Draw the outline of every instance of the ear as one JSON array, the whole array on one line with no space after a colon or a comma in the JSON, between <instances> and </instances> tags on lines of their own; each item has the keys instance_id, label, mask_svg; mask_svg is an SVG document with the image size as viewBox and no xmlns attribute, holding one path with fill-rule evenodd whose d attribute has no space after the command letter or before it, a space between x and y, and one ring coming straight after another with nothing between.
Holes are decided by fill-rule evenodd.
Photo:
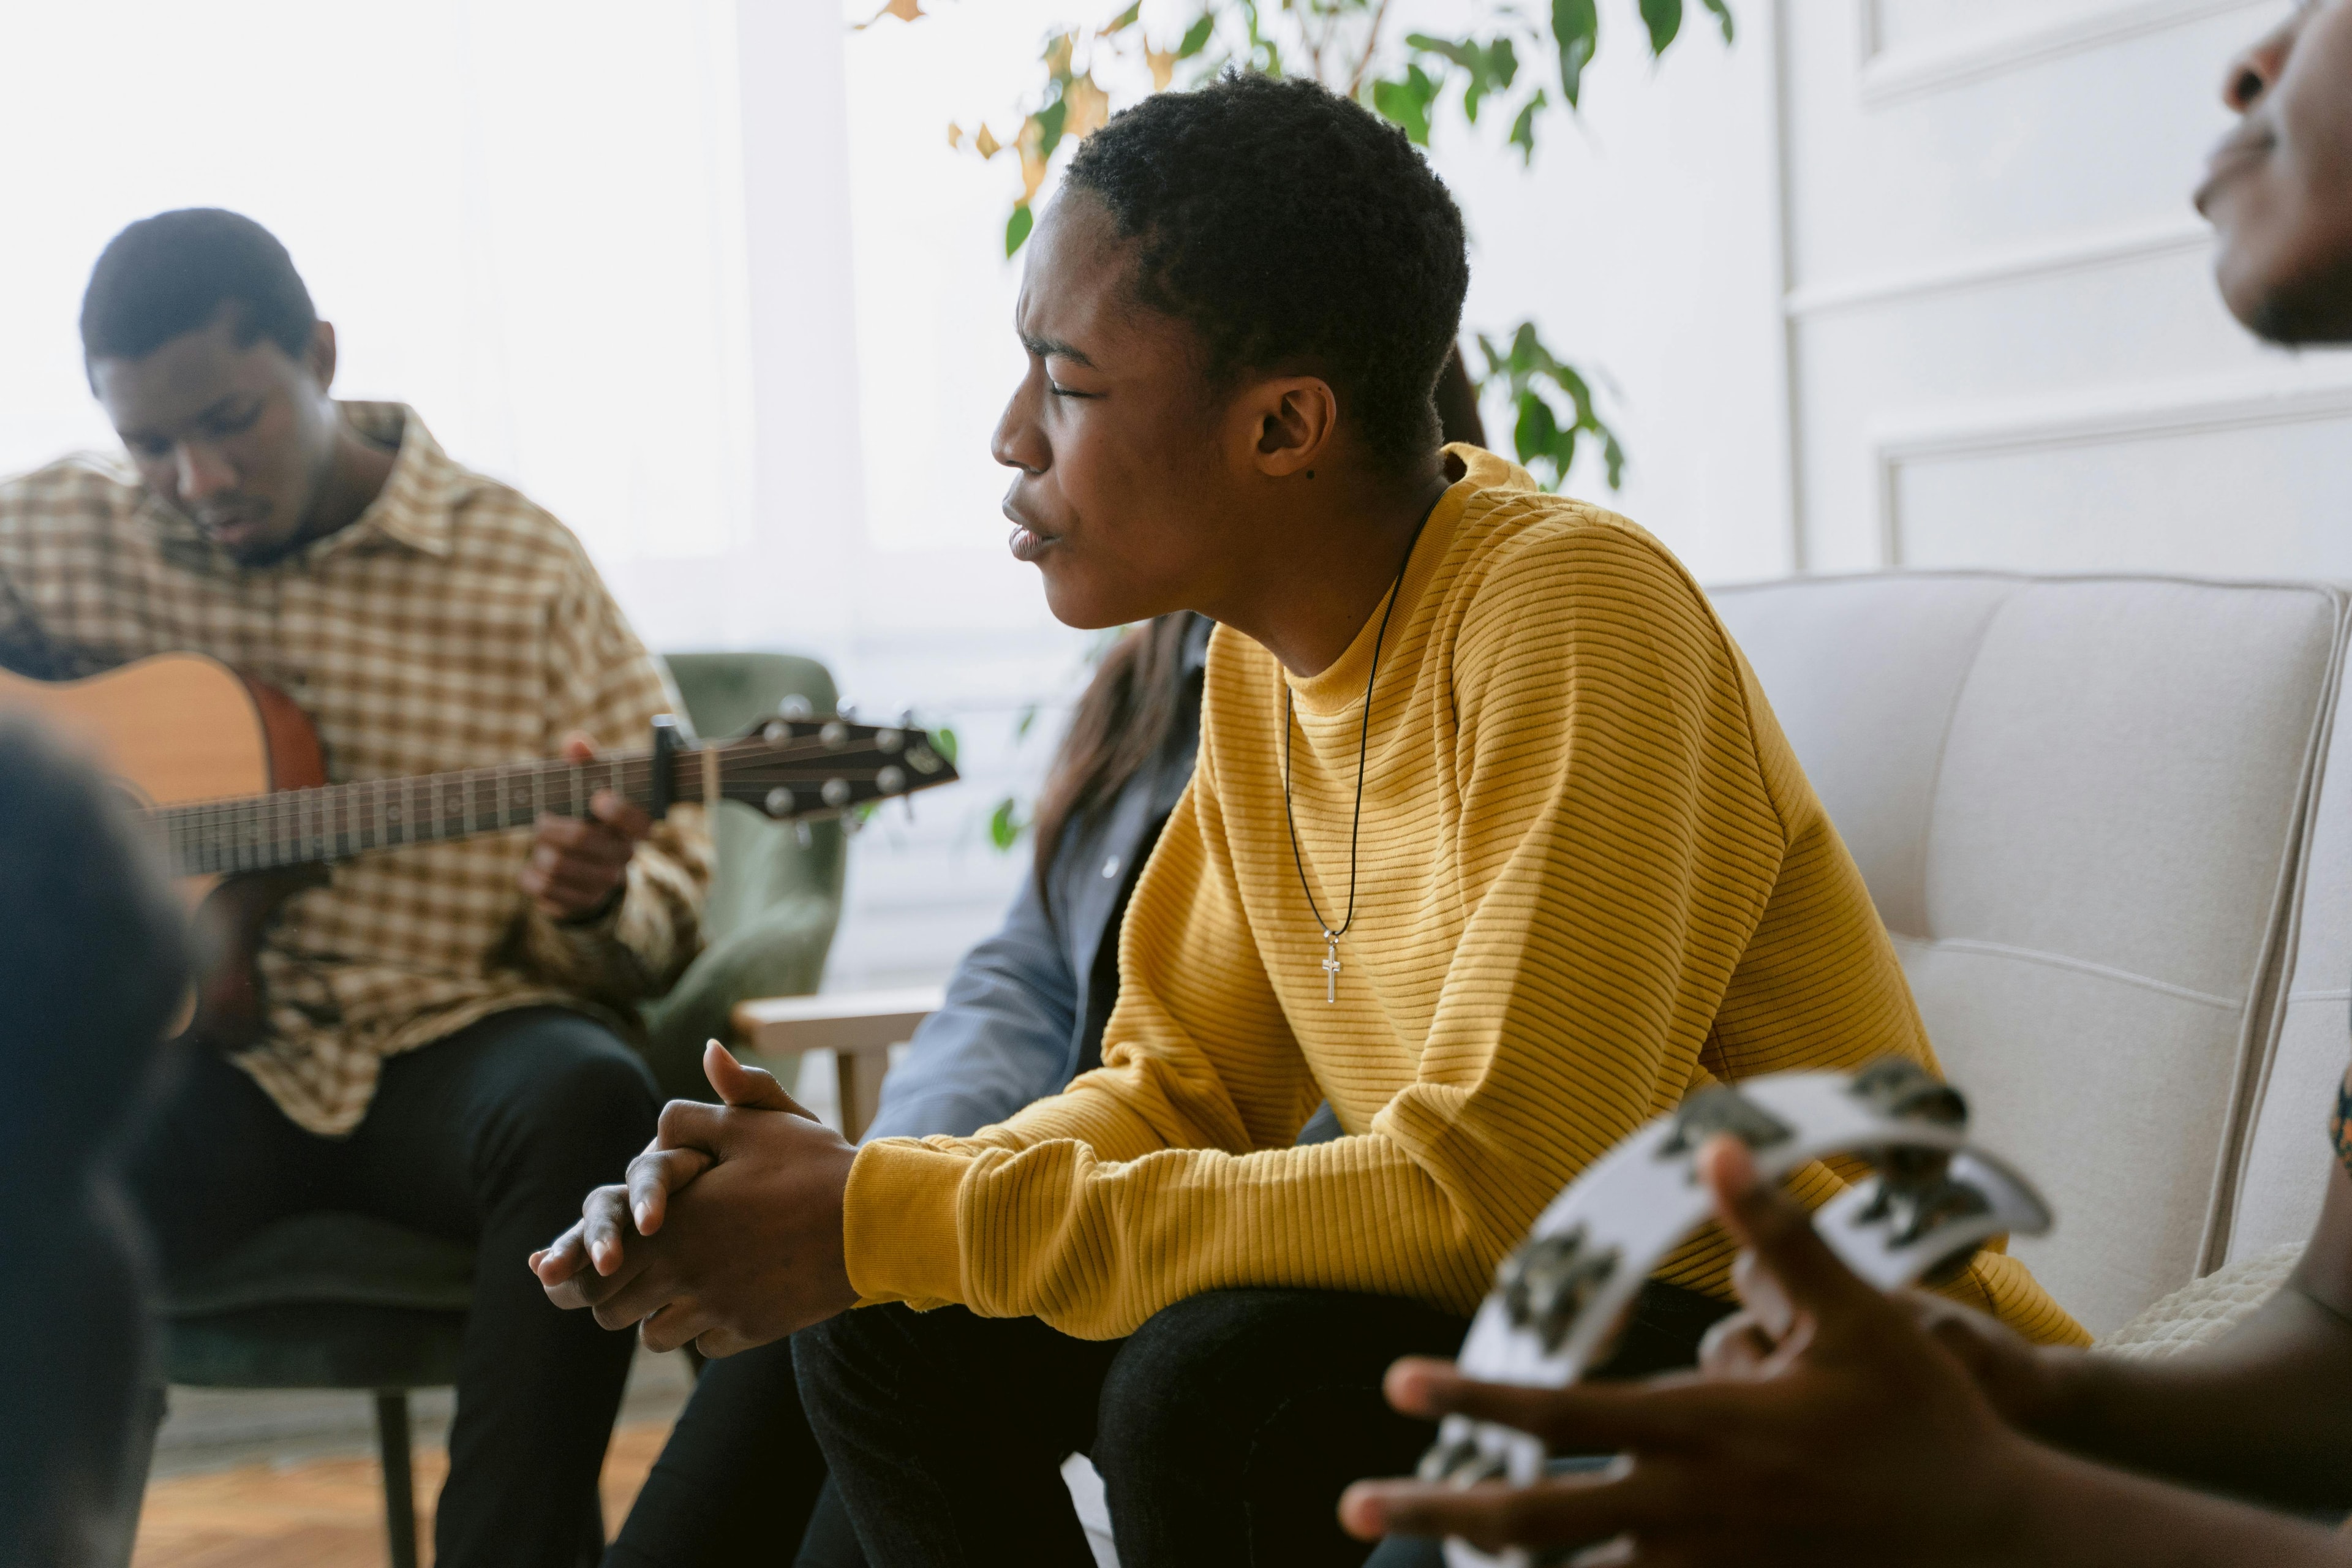
<instances>
[{"instance_id":1,"label":"ear","mask_svg":"<svg viewBox=\"0 0 2352 1568\"><path fill-rule=\"evenodd\" d=\"M1316 376L1294 376L1268 380L1255 384L1243 398L1253 439L1252 460L1258 472L1273 479L1309 474L1319 466L1328 468L1335 454L1339 412L1337 395L1328 383Z\"/></svg>"},{"instance_id":2,"label":"ear","mask_svg":"<svg viewBox=\"0 0 2352 1568\"><path fill-rule=\"evenodd\" d=\"M335 331L331 322L320 321L316 323L309 350L304 358L305 367L311 374L323 394L331 387L337 363L337 345Z\"/></svg>"}]
</instances>

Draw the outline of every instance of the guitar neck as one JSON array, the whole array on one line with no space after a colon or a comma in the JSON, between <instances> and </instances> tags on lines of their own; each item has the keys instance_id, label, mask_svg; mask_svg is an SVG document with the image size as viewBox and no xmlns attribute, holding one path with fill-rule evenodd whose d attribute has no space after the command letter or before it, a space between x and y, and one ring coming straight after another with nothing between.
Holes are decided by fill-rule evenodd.
<instances>
[{"instance_id":1,"label":"guitar neck","mask_svg":"<svg viewBox=\"0 0 2352 1568\"><path fill-rule=\"evenodd\" d=\"M592 763L533 762L408 778L370 781L157 808L149 815L163 828L177 875L225 875L336 861L376 850L415 846L529 826L543 814L584 817L596 793L606 789L644 808L653 805L656 758L648 752L602 756ZM677 758L661 759L674 771Z\"/></svg>"}]
</instances>

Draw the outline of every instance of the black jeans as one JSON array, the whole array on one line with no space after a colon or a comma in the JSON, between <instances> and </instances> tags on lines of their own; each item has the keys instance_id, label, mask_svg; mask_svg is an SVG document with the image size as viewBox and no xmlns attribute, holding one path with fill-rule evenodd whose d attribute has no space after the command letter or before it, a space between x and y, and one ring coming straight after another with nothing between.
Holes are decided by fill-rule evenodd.
<instances>
[{"instance_id":1,"label":"black jeans","mask_svg":"<svg viewBox=\"0 0 2352 1568\"><path fill-rule=\"evenodd\" d=\"M478 1264L450 1439L451 1467L435 1524L439 1568L572 1568L601 1549L594 1489L633 1352L633 1335L602 1331L590 1314L555 1310L526 1268L527 1256L576 1220L589 1188L619 1179L628 1161L653 1135L657 1110L651 1078L636 1057L604 1026L565 1010L538 1007L494 1016L426 1047L388 1058L367 1117L349 1138L319 1138L293 1125L243 1071L212 1052L192 1052L132 1148L130 1180L167 1274L200 1266L266 1225L303 1211L361 1211L475 1246Z\"/></svg>"},{"instance_id":2,"label":"black jeans","mask_svg":"<svg viewBox=\"0 0 2352 1568\"><path fill-rule=\"evenodd\" d=\"M789 1339L708 1363L604 1562L607 1568L791 1568L826 1476L825 1465L802 1406ZM852 1542L846 1562L859 1563Z\"/></svg>"},{"instance_id":3,"label":"black jeans","mask_svg":"<svg viewBox=\"0 0 2352 1568\"><path fill-rule=\"evenodd\" d=\"M1434 1429L1391 1411L1379 1390L1383 1373L1402 1353L1452 1354L1467 1327L1463 1320L1407 1300L1356 1294L1261 1289L1213 1291L1162 1310L1125 1341L1088 1342L1066 1336L1033 1319L987 1320L954 1307L920 1314L897 1305L854 1310L803 1332L793 1342L803 1399L868 1560L878 1568L1009 1563L1092 1568L1093 1560L1057 1470L1070 1451L1087 1452L1105 1482L1122 1566L1360 1563L1369 1549L1340 1532L1333 1510L1349 1480L1411 1468Z\"/></svg>"}]
</instances>

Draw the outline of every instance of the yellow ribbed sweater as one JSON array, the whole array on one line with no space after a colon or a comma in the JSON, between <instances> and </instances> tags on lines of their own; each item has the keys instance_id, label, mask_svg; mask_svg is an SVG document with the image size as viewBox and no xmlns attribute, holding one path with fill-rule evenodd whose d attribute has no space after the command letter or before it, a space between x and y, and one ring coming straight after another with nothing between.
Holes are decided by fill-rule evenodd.
<instances>
[{"instance_id":1,"label":"yellow ribbed sweater","mask_svg":"<svg viewBox=\"0 0 2352 1568\"><path fill-rule=\"evenodd\" d=\"M1083 1338L1123 1336L1164 1305L1213 1288L1286 1285L1402 1295L1467 1314L1490 1288L1495 1265L1562 1186L1624 1135L1706 1084L1790 1068L1850 1068L1888 1053L1935 1060L1902 973L1861 877L1781 734L1751 671L1695 583L1660 542L1621 517L1536 489L1527 473L1486 452L1454 447L1466 470L1430 516L1405 574L1381 658L1363 790L1359 889L1335 1005L1326 1002L1325 947L1295 870L1280 775L1284 683L1297 695L1293 796L1307 878L1333 921L1346 910L1359 727L1378 613L1333 667L1303 681L1230 627L1211 644L1197 771L1135 890L1119 944L1121 988L1097 1071L973 1138L877 1141L857 1155L845 1205L847 1270L863 1298L1036 1318ZM2040 1341L2085 1337L2011 1258L1981 1253L1954 1290ZM1679 1251L1659 1277L1725 1295L1728 1245L1712 1227ZM1326 1097L1349 1136L1299 1149L1293 1139ZM1838 1178L1816 1166L1796 1186L1810 1203L1835 1192Z\"/></svg>"}]
</instances>

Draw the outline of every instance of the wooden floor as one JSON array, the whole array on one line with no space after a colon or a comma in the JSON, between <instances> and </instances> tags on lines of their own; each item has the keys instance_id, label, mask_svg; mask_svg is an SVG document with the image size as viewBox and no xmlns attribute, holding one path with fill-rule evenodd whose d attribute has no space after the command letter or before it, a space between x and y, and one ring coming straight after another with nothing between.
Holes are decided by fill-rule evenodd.
<instances>
[{"instance_id":1,"label":"wooden floor","mask_svg":"<svg viewBox=\"0 0 2352 1568\"><path fill-rule=\"evenodd\" d=\"M320 1459L282 1466L265 1464L156 1479L147 1490L132 1568L382 1568L388 1562L378 1464L373 1458ZM602 1477L602 1493L608 1531L617 1529L668 1432L667 1421L625 1424L615 1432ZM446 1454L436 1447L418 1448L415 1462L422 1563L431 1563L431 1503L446 1471Z\"/></svg>"}]
</instances>

